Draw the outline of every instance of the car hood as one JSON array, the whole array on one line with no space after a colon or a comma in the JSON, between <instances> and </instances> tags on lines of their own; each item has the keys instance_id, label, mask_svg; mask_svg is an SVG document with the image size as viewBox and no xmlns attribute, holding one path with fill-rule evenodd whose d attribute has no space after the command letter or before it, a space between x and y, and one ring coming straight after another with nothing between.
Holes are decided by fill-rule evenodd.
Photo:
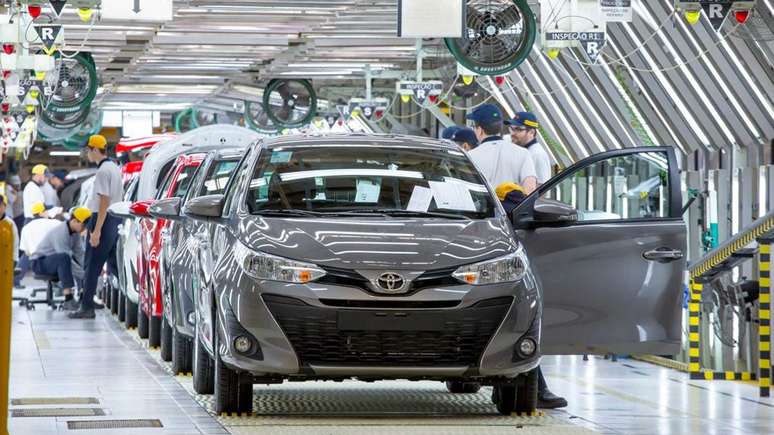
<instances>
[{"instance_id":1,"label":"car hood","mask_svg":"<svg viewBox=\"0 0 774 435\"><path fill-rule=\"evenodd\" d=\"M484 220L402 219L365 218L361 219L302 219L266 218L258 216L250 216L241 221L238 233L240 240L249 248L280 256L314 263L323 266L353 269L378 269L391 268L405 270L424 270L439 269L468 264L504 255L516 249L517 244L509 224L503 217Z\"/></svg>"}]
</instances>

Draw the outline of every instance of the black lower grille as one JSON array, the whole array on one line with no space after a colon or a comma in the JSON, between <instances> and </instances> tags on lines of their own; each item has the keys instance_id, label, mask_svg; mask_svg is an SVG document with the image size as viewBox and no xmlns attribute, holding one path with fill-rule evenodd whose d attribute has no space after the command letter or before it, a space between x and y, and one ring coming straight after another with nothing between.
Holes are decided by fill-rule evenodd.
<instances>
[{"instance_id":1,"label":"black lower grille","mask_svg":"<svg viewBox=\"0 0 774 435\"><path fill-rule=\"evenodd\" d=\"M512 301L510 297L487 300L469 308L454 310L422 310L410 311L388 310L359 310L313 307L296 299L273 295L264 295L264 301L290 341L302 365L405 366L477 366L485 347L505 316Z\"/></svg>"}]
</instances>

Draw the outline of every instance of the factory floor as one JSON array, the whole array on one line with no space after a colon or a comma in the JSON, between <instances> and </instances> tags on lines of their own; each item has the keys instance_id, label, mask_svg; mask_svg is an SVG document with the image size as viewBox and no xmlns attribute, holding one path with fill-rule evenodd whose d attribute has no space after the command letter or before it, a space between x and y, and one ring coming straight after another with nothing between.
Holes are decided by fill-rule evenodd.
<instances>
[{"instance_id":1,"label":"factory floor","mask_svg":"<svg viewBox=\"0 0 774 435\"><path fill-rule=\"evenodd\" d=\"M486 387L476 394L450 395L439 382L400 382L288 383L276 386L254 386L255 413L250 416L215 416L211 411L211 397L194 394L190 376L172 376L169 366L132 331L127 331L108 310L100 310L95 320L69 320L64 312L51 310L41 305L33 312L14 304L11 359L9 432L13 435L82 434L354 434L590 434L774 434L774 399L759 399L757 385L751 382L711 381L692 381L682 372L630 359L612 361L596 357L544 357L543 369L552 391L567 398L570 406L533 417L500 417L488 398L492 390Z\"/></svg>"}]
</instances>

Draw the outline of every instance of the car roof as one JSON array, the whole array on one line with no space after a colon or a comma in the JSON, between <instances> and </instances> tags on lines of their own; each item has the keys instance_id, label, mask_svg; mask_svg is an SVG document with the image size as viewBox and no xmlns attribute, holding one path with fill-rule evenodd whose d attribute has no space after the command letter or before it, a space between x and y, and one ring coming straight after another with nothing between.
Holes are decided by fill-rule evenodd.
<instances>
[{"instance_id":1,"label":"car roof","mask_svg":"<svg viewBox=\"0 0 774 435\"><path fill-rule=\"evenodd\" d=\"M347 146L361 146L406 147L417 149L458 149L458 145L450 141L417 136L389 134L357 133L342 134L337 132L328 134L303 134L283 136L264 139L261 143L264 147L271 149L283 147L336 145Z\"/></svg>"}]
</instances>

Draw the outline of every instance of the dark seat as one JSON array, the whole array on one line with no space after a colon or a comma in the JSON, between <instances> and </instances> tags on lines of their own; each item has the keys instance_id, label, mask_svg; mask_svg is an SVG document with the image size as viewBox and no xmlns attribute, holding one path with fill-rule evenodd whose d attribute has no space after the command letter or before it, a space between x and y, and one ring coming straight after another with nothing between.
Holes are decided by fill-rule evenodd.
<instances>
[{"instance_id":1,"label":"dark seat","mask_svg":"<svg viewBox=\"0 0 774 435\"><path fill-rule=\"evenodd\" d=\"M59 300L55 300L54 293L54 284L60 281L56 275L46 275L34 274L35 280L45 281L48 285L44 288L37 288L32 290L29 298L24 298L19 301L19 306L26 306L28 310L35 310L35 304L45 304L49 306L53 309L57 309L59 304L63 301ZM33 300L39 292L45 292L46 296L45 299L37 300Z\"/></svg>"}]
</instances>

